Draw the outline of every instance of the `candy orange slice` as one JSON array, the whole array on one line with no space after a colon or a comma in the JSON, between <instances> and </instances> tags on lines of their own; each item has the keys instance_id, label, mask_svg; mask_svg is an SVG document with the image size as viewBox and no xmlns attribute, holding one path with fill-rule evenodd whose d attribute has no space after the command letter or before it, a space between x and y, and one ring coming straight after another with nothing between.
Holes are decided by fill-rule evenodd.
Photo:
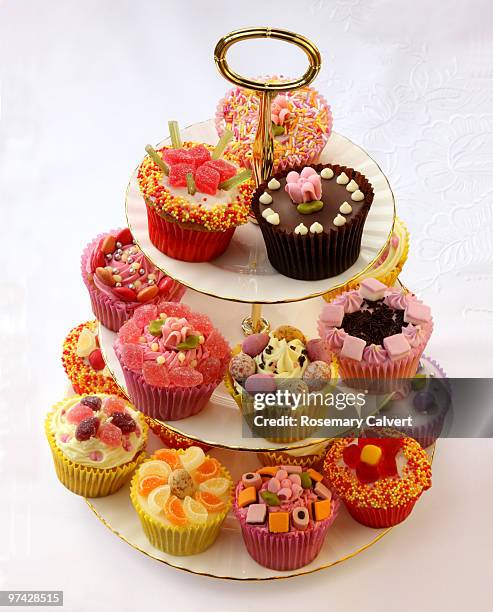
<instances>
[{"instance_id":1,"label":"candy orange slice","mask_svg":"<svg viewBox=\"0 0 493 612\"><path fill-rule=\"evenodd\" d=\"M207 480L215 477L219 475L220 471L220 465L216 460L212 458L208 458L197 468L194 476L196 481L199 483L201 483Z\"/></svg>"},{"instance_id":2,"label":"candy orange slice","mask_svg":"<svg viewBox=\"0 0 493 612\"><path fill-rule=\"evenodd\" d=\"M158 450L154 453L153 458L166 462L170 467L173 471L178 468L182 466L178 455L175 449L167 449L163 448Z\"/></svg>"},{"instance_id":3,"label":"candy orange slice","mask_svg":"<svg viewBox=\"0 0 493 612\"><path fill-rule=\"evenodd\" d=\"M165 504L164 509L164 513L167 519L172 523L177 526L183 526L187 524L188 520L184 510L183 505L181 501L177 496L171 495Z\"/></svg>"},{"instance_id":4,"label":"candy orange slice","mask_svg":"<svg viewBox=\"0 0 493 612\"><path fill-rule=\"evenodd\" d=\"M212 493L204 491L198 491L195 496L195 499L201 503L209 512L219 512L225 508L226 506L225 502L216 495Z\"/></svg>"},{"instance_id":5,"label":"candy orange slice","mask_svg":"<svg viewBox=\"0 0 493 612\"><path fill-rule=\"evenodd\" d=\"M153 490L157 487L163 485L167 483L167 479L157 476L152 475L150 476L145 476L139 483L139 492L142 496L146 497Z\"/></svg>"}]
</instances>

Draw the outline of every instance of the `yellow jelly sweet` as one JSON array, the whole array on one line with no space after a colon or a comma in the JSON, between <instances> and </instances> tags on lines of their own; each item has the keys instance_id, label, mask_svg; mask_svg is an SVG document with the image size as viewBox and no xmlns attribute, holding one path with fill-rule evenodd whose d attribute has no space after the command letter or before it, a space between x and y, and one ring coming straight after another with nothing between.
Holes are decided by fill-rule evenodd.
<instances>
[{"instance_id":1,"label":"yellow jelly sweet","mask_svg":"<svg viewBox=\"0 0 493 612\"><path fill-rule=\"evenodd\" d=\"M382 456L382 452L381 448L377 446L372 444L367 444L369 445L364 446L361 452L360 459L362 462L367 464L371 466L374 466L378 464Z\"/></svg>"}]
</instances>

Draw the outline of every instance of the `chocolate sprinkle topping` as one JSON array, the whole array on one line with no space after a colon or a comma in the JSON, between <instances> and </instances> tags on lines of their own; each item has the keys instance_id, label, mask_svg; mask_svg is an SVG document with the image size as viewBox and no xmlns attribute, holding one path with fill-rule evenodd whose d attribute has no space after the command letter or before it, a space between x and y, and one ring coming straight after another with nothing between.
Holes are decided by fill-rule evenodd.
<instances>
[{"instance_id":1,"label":"chocolate sprinkle topping","mask_svg":"<svg viewBox=\"0 0 493 612\"><path fill-rule=\"evenodd\" d=\"M404 322L404 311L400 309L395 309L390 307L384 303L383 299L373 302L365 299L360 310L353 313L345 314L341 326L348 334L364 340L367 345L375 344L383 346L383 340L387 337L392 335L401 333L403 327L407 327L408 323Z\"/></svg>"}]
</instances>

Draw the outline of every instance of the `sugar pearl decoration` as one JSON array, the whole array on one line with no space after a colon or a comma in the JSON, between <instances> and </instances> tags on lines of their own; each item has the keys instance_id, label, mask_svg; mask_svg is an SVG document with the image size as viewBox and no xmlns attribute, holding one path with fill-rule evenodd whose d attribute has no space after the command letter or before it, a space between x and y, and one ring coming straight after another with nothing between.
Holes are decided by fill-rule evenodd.
<instances>
[{"instance_id":1,"label":"sugar pearl decoration","mask_svg":"<svg viewBox=\"0 0 493 612\"><path fill-rule=\"evenodd\" d=\"M266 217L266 221L270 224L275 225L279 225L280 221L280 218L278 213L273 213Z\"/></svg>"},{"instance_id":2,"label":"sugar pearl decoration","mask_svg":"<svg viewBox=\"0 0 493 612\"><path fill-rule=\"evenodd\" d=\"M350 180L348 176L347 176L345 172L343 172L336 178L336 182L339 184L344 185L348 184Z\"/></svg>"},{"instance_id":3,"label":"sugar pearl decoration","mask_svg":"<svg viewBox=\"0 0 493 612\"><path fill-rule=\"evenodd\" d=\"M334 225L339 227L344 225L346 222L346 218L343 216L339 214L333 220Z\"/></svg>"},{"instance_id":4,"label":"sugar pearl decoration","mask_svg":"<svg viewBox=\"0 0 493 612\"><path fill-rule=\"evenodd\" d=\"M310 227L310 232L315 234L322 233L323 229L323 226L318 222L314 222Z\"/></svg>"},{"instance_id":5,"label":"sugar pearl decoration","mask_svg":"<svg viewBox=\"0 0 493 612\"><path fill-rule=\"evenodd\" d=\"M274 212L271 208L267 208L262 212L262 216L263 218L267 218L270 215L274 213Z\"/></svg>"},{"instance_id":6,"label":"sugar pearl decoration","mask_svg":"<svg viewBox=\"0 0 493 612\"><path fill-rule=\"evenodd\" d=\"M353 180L351 180L347 185L346 187L347 191L352 192L354 192L359 189L359 187L357 183Z\"/></svg>"},{"instance_id":7,"label":"sugar pearl decoration","mask_svg":"<svg viewBox=\"0 0 493 612\"><path fill-rule=\"evenodd\" d=\"M340 206L339 211L344 214L350 214L352 211L352 206L347 202L345 202Z\"/></svg>"},{"instance_id":8,"label":"sugar pearl decoration","mask_svg":"<svg viewBox=\"0 0 493 612\"><path fill-rule=\"evenodd\" d=\"M327 167L327 168L322 169L321 173L320 174L321 178L328 180L332 179L334 175L334 173L332 169Z\"/></svg>"},{"instance_id":9,"label":"sugar pearl decoration","mask_svg":"<svg viewBox=\"0 0 493 612\"><path fill-rule=\"evenodd\" d=\"M281 185L279 181L275 178L273 178L268 182L267 187L271 190L276 190L280 189Z\"/></svg>"},{"instance_id":10,"label":"sugar pearl decoration","mask_svg":"<svg viewBox=\"0 0 493 612\"><path fill-rule=\"evenodd\" d=\"M157 352L159 348L159 347L158 343L155 342L151 344L151 350L155 352Z\"/></svg>"},{"instance_id":11,"label":"sugar pearl decoration","mask_svg":"<svg viewBox=\"0 0 493 612\"><path fill-rule=\"evenodd\" d=\"M182 363L184 362L186 358L184 353L183 352L179 352L178 355L178 360Z\"/></svg>"},{"instance_id":12,"label":"sugar pearl decoration","mask_svg":"<svg viewBox=\"0 0 493 612\"><path fill-rule=\"evenodd\" d=\"M358 189L351 195L351 199L358 202L364 200L364 194Z\"/></svg>"},{"instance_id":13,"label":"sugar pearl decoration","mask_svg":"<svg viewBox=\"0 0 493 612\"><path fill-rule=\"evenodd\" d=\"M156 362L161 365L165 363L165 357L162 355L161 355L156 358Z\"/></svg>"},{"instance_id":14,"label":"sugar pearl decoration","mask_svg":"<svg viewBox=\"0 0 493 612\"><path fill-rule=\"evenodd\" d=\"M306 235L308 232L308 228L302 223L299 224L299 225L295 227L294 232L295 234L300 235Z\"/></svg>"},{"instance_id":15,"label":"sugar pearl decoration","mask_svg":"<svg viewBox=\"0 0 493 612\"><path fill-rule=\"evenodd\" d=\"M205 337L202 335L200 335L199 338L199 344L203 344L205 341Z\"/></svg>"},{"instance_id":16,"label":"sugar pearl decoration","mask_svg":"<svg viewBox=\"0 0 493 612\"><path fill-rule=\"evenodd\" d=\"M271 203L272 203L273 199L271 195L269 193L265 192L260 196L259 200L261 204L267 205Z\"/></svg>"}]
</instances>

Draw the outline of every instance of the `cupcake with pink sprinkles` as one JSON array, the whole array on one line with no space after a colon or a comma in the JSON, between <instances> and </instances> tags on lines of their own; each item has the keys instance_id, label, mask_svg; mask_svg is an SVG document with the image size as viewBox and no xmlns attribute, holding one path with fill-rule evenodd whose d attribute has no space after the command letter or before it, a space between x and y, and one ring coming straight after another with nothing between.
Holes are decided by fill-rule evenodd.
<instances>
[{"instance_id":1,"label":"cupcake with pink sprinkles","mask_svg":"<svg viewBox=\"0 0 493 612\"><path fill-rule=\"evenodd\" d=\"M273 98L271 105L271 115L274 140L274 172L281 171L293 166L305 165L317 161L331 133L333 120L330 107L324 97L311 87L304 87L294 91L282 93ZM252 149L257 129L259 113L259 98L255 92L238 87L230 90L218 103L215 120L217 132L221 136L225 130L230 130L235 137L228 150L238 157L244 166L250 168L252 164ZM269 82L283 82L283 77L268 77Z\"/></svg>"},{"instance_id":2,"label":"cupcake with pink sprinkles","mask_svg":"<svg viewBox=\"0 0 493 612\"><path fill-rule=\"evenodd\" d=\"M231 356L230 346L207 316L191 311L187 305L170 302L162 302L143 306L137 309L131 319L120 328L114 348L123 370L129 396L136 407L147 416L165 421L182 419L200 412L206 405L215 388L219 385L224 375Z\"/></svg>"}]
</instances>

